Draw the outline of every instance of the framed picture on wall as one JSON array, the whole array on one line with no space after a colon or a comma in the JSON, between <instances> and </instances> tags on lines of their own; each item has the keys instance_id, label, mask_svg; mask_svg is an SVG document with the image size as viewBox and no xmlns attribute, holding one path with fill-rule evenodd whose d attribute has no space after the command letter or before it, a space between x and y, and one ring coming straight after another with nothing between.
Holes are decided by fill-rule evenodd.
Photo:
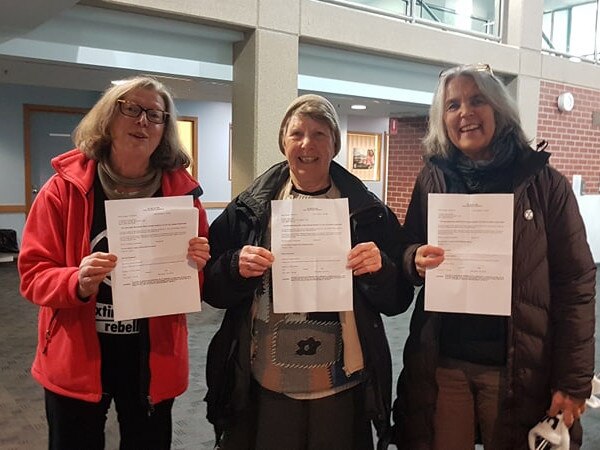
<instances>
[{"instance_id":1,"label":"framed picture on wall","mask_svg":"<svg viewBox=\"0 0 600 450\"><path fill-rule=\"evenodd\" d=\"M197 180L197 169L198 165L197 158L198 151L197 144L198 139L197 128L198 119L194 117L178 116L177 125L180 138L185 149L188 153L192 160L192 164L188 168L188 170L193 177Z\"/></svg>"},{"instance_id":2,"label":"framed picture on wall","mask_svg":"<svg viewBox=\"0 0 600 450\"><path fill-rule=\"evenodd\" d=\"M364 181L379 181L381 169L381 135L377 133L357 132L347 132L347 138L348 160L348 170L359 178Z\"/></svg>"}]
</instances>

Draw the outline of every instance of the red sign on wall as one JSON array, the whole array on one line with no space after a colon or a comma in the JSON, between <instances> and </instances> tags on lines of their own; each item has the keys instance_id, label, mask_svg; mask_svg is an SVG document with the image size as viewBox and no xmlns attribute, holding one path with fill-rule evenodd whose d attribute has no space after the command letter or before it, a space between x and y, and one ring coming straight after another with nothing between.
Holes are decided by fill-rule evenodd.
<instances>
[{"instance_id":1,"label":"red sign on wall","mask_svg":"<svg viewBox=\"0 0 600 450\"><path fill-rule=\"evenodd\" d=\"M392 135L397 135L398 129L398 122L396 118L392 118L390 119L389 130L389 134Z\"/></svg>"}]
</instances>

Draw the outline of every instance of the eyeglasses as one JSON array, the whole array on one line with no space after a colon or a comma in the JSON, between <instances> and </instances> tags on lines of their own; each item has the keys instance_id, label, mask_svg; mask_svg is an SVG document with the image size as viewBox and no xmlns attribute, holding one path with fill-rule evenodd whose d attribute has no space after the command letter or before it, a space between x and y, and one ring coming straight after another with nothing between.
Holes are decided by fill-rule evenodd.
<instances>
[{"instance_id":1,"label":"eyeglasses","mask_svg":"<svg viewBox=\"0 0 600 450\"><path fill-rule=\"evenodd\" d=\"M118 99L117 102L119 107L119 111L124 115L129 117L136 118L140 116L142 112L144 112L148 121L157 124L164 124L167 120L169 116L169 113L161 110L153 109L147 109L135 103L122 99Z\"/></svg>"},{"instance_id":2,"label":"eyeglasses","mask_svg":"<svg viewBox=\"0 0 600 450\"><path fill-rule=\"evenodd\" d=\"M470 64L457 66L442 70L439 75L439 79L457 71L467 71L486 72L493 76L494 74L490 65L486 63L479 63L475 64Z\"/></svg>"}]
</instances>

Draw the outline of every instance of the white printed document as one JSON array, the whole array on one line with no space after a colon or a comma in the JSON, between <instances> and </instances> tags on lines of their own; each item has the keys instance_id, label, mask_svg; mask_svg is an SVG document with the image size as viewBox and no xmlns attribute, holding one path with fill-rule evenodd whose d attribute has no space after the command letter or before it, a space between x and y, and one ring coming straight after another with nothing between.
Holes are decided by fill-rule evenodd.
<instances>
[{"instance_id":1,"label":"white printed document","mask_svg":"<svg viewBox=\"0 0 600 450\"><path fill-rule=\"evenodd\" d=\"M352 296L352 271L346 267L348 254L351 248L348 201L344 199L297 199L293 200L272 200L271 233L271 250L274 256L274 262L272 267L273 305L275 313L317 312L349 311L353 309Z\"/></svg>"},{"instance_id":2,"label":"white printed document","mask_svg":"<svg viewBox=\"0 0 600 450\"><path fill-rule=\"evenodd\" d=\"M113 300L114 320L123 320L199 311L201 306L197 265L186 257L190 239L198 235L198 211L193 205L192 195L178 197L157 197L137 199L109 200L105 202L109 251L118 257L117 264L111 275Z\"/></svg>"},{"instance_id":3,"label":"white printed document","mask_svg":"<svg viewBox=\"0 0 600 450\"><path fill-rule=\"evenodd\" d=\"M428 243L445 249L445 260L438 268L426 270L425 310L431 311L510 316L511 312L513 225L513 194L428 194Z\"/></svg>"}]
</instances>

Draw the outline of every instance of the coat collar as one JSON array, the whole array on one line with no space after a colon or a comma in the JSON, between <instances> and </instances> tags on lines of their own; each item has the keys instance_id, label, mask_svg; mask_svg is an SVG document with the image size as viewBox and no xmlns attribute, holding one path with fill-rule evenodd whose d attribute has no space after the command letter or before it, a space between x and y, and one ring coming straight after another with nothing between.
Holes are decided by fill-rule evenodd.
<instances>
[{"instance_id":1,"label":"coat collar","mask_svg":"<svg viewBox=\"0 0 600 450\"><path fill-rule=\"evenodd\" d=\"M254 181L247 189L238 196L238 200L252 210L254 214L260 217L266 214L270 211L270 202L283 187L289 178L289 166L286 160L273 166L257 178ZM381 205L381 203L374 194L370 192L364 184L356 177L336 162L332 161L330 165L329 172L333 181L340 191L343 198L348 198L350 212L363 210L374 206Z\"/></svg>"},{"instance_id":2,"label":"coat collar","mask_svg":"<svg viewBox=\"0 0 600 450\"><path fill-rule=\"evenodd\" d=\"M51 164L57 174L75 186L85 195L91 190L96 176L96 161L91 160L78 149L73 149L52 159ZM180 169L176 171L163 171L161 187L164 196L189 195L193 195L195 199L202 195L202 190L197 181L184 169Z\"/></svg>"}]
</instances>

